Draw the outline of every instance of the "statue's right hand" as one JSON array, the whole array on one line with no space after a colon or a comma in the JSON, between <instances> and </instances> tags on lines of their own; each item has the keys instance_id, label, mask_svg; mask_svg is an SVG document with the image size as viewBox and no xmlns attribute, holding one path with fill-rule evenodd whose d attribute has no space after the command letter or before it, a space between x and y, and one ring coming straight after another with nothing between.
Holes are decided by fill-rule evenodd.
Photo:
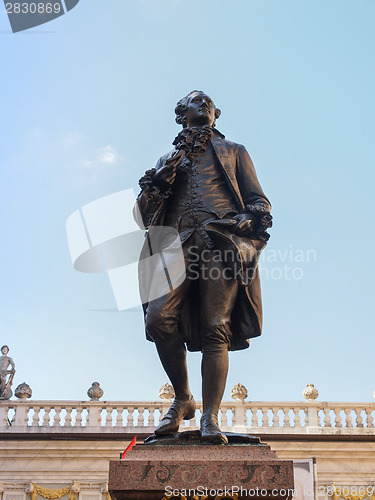
<instances>
[{"instance_id":1,"label":"statue's right hand","mask_svg":"<svg viewBox=\"0 0 375 500\"><path fill-rule=\"evenodd\" d=\"M156 186L163 188L169 188L173 183L175 179L176 175L176 168L175 166L166 164L156 171L153 177L153 181Z\"/></svg>"}]
</instances>

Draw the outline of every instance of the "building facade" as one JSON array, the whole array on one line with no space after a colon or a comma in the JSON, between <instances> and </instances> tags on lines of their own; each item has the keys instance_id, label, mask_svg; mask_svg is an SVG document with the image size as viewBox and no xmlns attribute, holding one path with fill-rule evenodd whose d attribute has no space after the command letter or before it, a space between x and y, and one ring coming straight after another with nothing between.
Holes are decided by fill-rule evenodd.
<instances>
[{"instance_id":1,"label":"building facade","mask_svg":"<svg viewBox=\"0 0 375 500\"><path fill-rule=\"evenodd\" d=\"M61 498L68 500L109 500L107 485L109 460L119 460L121 453L135 435L139 441L151 433L171 403L166 400L154 402L58 401L31 401L23 399L15 401L0 401L0 500L35 500ZM239 400L221 403L221 426L224 431L246 433L260 436L263 442L268 443L281 459L295 460L296 481L298 485L297 499L319 498L323 500L343 498L350 500L375 499L375 403L333 403L313 401L299 402L250 402ZM201 407L199 403L195 419L184 423L180 430L198 429ZM315 492L304 486L303 471L308 472L310 477L315 474Z\"/></svg>"}]
</instances>

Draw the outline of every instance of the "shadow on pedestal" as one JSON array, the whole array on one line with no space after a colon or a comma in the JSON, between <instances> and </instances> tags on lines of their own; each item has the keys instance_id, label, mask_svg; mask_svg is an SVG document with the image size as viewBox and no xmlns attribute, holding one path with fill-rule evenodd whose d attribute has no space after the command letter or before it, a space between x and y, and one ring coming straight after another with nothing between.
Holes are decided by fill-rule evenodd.
<instances>
[{"instance_id":1,"label":"shadow on pedestal","mask_svg":"<svg viewBox=\"0 0 375 500\"><path fill-rule=\"evenodd\" d=\"M153 444L158 445L162 445L169 444L167 445L182 444L199 444L205 446L213 446L209 443L201 443L201 438L199 429L192 431L187 431L166 435L158 435L152 434L145 439L144 443L149 445ZM228 439L228 444L253 444L259 445L261 441L259 437L246 434L232 433L228 432L224 433Z\"/></svg>"}]
</instances>

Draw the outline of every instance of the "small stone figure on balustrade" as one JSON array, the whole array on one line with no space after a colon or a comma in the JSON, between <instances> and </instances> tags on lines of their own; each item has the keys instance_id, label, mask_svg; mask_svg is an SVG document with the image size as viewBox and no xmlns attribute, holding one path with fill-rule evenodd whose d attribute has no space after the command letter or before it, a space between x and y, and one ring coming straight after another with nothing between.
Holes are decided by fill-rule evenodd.
<instances>
[{"instance_id":1,"label":"small stone figure on balustrade","mask_svg":"<svg viewBox=\"0 0 375 500\"><path fill-rule=\"evenodd\" d=\"M12 358L8 356L9 348L7 345L2 345L1 350L2 356L0 356L0 400L7 400L11 398L12 394L11 385L12 385L15 372L15 364Z\"/></svg>"}]
</instances>

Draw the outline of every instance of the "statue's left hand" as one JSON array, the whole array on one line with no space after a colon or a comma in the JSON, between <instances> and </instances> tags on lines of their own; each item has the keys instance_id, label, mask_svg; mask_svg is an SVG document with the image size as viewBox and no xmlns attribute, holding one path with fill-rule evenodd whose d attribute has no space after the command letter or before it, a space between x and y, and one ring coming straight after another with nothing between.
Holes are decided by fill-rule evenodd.
<instances>
[{"instance_id":1,"label":"statue's left hand","mask_svg":"<svg viewBox=\"0 0 375 500\"><path fill-rule=\"evenodd\" d=\"M251 214L246 213L244 214L239 214L233 217L237 222L237 225L234 230L234 233L238 235L239 236L250 237L253 235L255 228L255 223L254 216Z\"/></svg>"}]
</instances>

